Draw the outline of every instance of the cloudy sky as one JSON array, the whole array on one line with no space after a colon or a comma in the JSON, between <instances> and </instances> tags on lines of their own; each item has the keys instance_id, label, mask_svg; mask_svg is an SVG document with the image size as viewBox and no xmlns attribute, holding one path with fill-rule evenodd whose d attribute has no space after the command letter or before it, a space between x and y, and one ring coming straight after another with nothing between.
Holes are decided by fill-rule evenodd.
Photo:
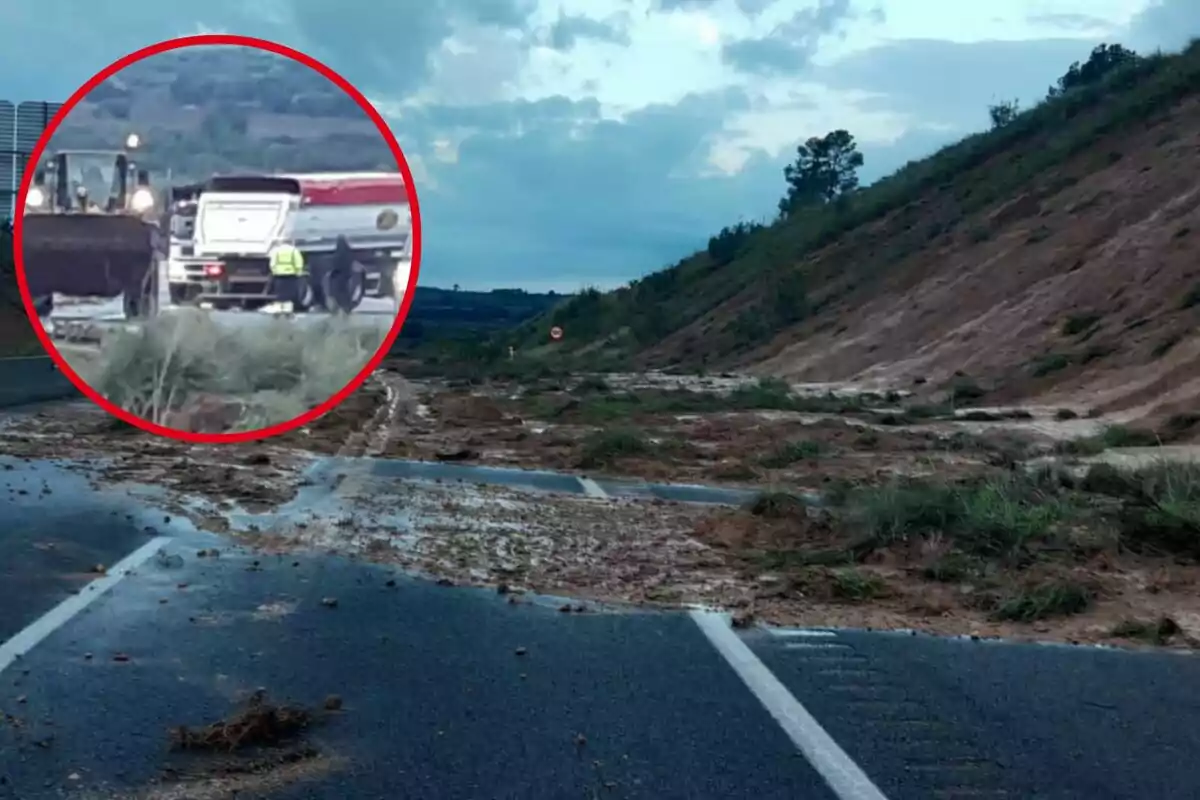
<instances>
[{"instance_id":1,"label":"cloudy sky","mask_svg":"<svg viewBox=\"0 0 1200 800\"><path fill-rule=\"evenodd\" d=\"M426 230L422 281L430 285L507 286L573 291L585 285L612 286L670 264L698 247L723 224L770 215L783 189L782 168L802 139L842 126L855 134L865 155L865 183L985 125L987 104L1014 97L1029 106L1073 62L1103 41L1117 41L1141 51L1178 49L1200 33L1200 4L1194 0L677 0L210 0L202 4L123 0L103 6L87 0L6 3L0 11L0 60L5 94L14 100L64 98L105 63L155 40L201 31L226 31L268 37L313 54L357 84L388 117L417 174ZM48 41L70 58L46 58Z\"/></svg>"}]
</instances>

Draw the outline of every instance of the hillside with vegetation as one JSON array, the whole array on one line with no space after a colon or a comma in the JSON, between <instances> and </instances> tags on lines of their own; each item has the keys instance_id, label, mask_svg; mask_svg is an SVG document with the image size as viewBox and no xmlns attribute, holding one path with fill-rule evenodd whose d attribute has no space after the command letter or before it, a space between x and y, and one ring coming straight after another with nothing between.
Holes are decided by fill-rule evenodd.
<instances>
[{"instance_id":1,"label":"hillside with vegetation","mask_svg":"<svg viewBox=\"0 0 1200 800\"><path fill-rule=\"evenodd\" d=\"M494 358L511 343L531 357L547 357L547 331L556 324L569 332L552 354L560 360L719 371L744 368L797 381L851 380L889 386L933 388L970 380L991 401L1088 395L1100 407L1149 413L1191 403L1200 393L1200 266L1194 257L1200 231L1200 168L1194 156L1200 137L1200 44L1180 54L1140 56L1119 45L1101 45L1085 63L1072 64L1037 106L1023 111L1010 102L989 108L992 126L862 189L855 176L863 161L850 132L840 130L806 141L787 170L777 219L728 227L713 236L706 250L612 292L587 291L474 352L478 359Z\"/></svg>"},{"instance_id":2,"label":"hillside with vegetation","mask_svg":"<svg viewBox=\"0 0 1200 800\"><path fill-rule=\"evenodd\" d=\"M139 133L144 143L141 162L157 174L169 169L175 180L201 179L215 173L241 170L344 171L394 168L394 160L373 123L350 97L320 74L285 57L249 48L208 46L182 49L161 54L131 65L93 90L65 121L54 142L59 146L117 148L131 130Z\"/></svg>"}]
</instances>

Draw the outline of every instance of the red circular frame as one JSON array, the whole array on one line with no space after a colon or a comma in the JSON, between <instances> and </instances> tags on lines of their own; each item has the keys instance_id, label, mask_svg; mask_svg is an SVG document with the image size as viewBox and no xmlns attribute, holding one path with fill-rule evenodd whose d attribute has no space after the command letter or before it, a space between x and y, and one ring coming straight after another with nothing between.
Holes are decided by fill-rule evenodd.
<instances>
[{"instance_id":1,"label":"red circular frame","mask_svg":"<svg viewBox=\"0 0 1200 800\"><path fill-rule=\"evenodd\" d=\"M390 127L365 96L343 77L311 56L284 45L260 38L229 34L203 34L176 38L151 45L123 57L99 72L73 93L48 124L30 155L28 163L39 164L53 134L73 108L101 83L128 66L148 57L186 47L201 45L218 45L252 47L287 57L317 71L351 97L374 123L394 156L404 181L412 219L413 248L408 283L399 309L383 344L361 371L342 389L320 405L289 421L257 430L231 433L191 433L156 424L123 410L101 395L82 379L59 352L53 340L41 324L27 283L23 253L23 223L25 198L32 184L34 170L26 170L16 200L17 204L13 222L13 244L17 281L26 312L37 336L55 364L83 394L112 415L145 431L179 441L208 444L256 441L285 433L309 423L334 409L358 389L385 358L395 341L410 310L418 280L421 255L421 217L412 172Z\"/></svg>"}]
</instances>

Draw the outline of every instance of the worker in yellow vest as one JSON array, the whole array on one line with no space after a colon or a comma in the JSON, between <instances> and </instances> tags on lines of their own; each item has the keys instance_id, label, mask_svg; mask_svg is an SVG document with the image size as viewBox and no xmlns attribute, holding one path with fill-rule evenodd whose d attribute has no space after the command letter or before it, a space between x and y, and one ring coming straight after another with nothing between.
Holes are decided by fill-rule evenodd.
<instances>
[{"instance_id":1,"label":"worker in yellow vest","mask_svg":"<svg viewBox=\"0 0 1200 800\"><path fill-rule=\"evenodd\" d=\"M296 304L302 295L302 281L308 278L303 254L294 244L282 240L272 248L269 254L269 267L271 275L271 291L280 305L283 313L290 314L294 313Z\"/></svg>"}]
</instances>

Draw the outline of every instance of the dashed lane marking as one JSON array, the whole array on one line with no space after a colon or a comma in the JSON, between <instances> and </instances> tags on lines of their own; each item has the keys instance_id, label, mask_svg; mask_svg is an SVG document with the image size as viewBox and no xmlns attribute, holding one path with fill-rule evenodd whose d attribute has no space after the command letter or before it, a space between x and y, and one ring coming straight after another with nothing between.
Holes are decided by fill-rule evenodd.
<instances>
[{"instance_id":1,"label":"dashed lane marking","mask_svg":"<svg viewBox=\"0 0 1200 800\"><path fill-rule=\"evenodd\" d=\"M836 632L832 630L822 629L797 629L767 628L768 633L774 637L783 638L826 638L838 636Z\"/></svg>"},{"instance_id":2,"label":"dashed lane marking","mask_svg":"<svg viewBox=\"0 0 1200 800\"><path fill-rule=\"evenodd\" d=\"M594 498L603 499L608 498L608 494L597 482L590 478L579 476L578 480L586 496Z\"/></svg>"},{"instance_id":3,"label":"dashed lane marking","mask_svg":"<svg viewBox=\"0 0 1200 800\"><path fill-rule=\"evenodd\" d=\"M789 641L783 645L784 649L791 650L852 650L851 646L839 643L823 642L803 642Z\"/></svg>"}]
</instances>

